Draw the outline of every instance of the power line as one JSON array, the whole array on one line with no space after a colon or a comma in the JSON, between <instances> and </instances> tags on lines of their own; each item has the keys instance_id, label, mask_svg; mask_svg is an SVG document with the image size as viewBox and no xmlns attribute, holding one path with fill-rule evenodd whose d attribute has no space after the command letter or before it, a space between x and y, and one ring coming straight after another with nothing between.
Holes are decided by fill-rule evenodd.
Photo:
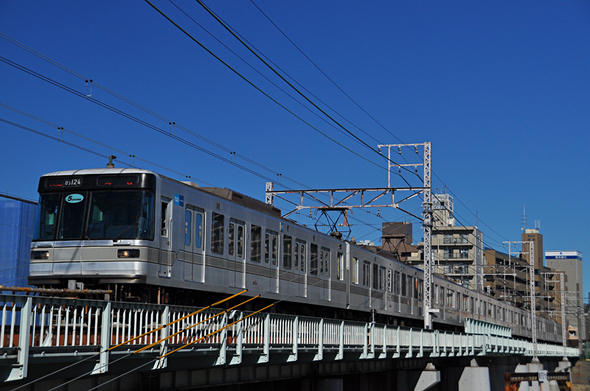
<instances>
[{"instance_id":1,"label":"power line","mask_svg":"<svg viewBox=\"0 0 590 391\"><path fill-rule=\"evenodd\" d=\"M305 124L333 142L357 156L366 161L378 167L383 169L383 167L347 147L309 123L272 97L245 77L215 54L169 17L148 0L144 0L166 19L194 42L200 46L206 51L238 76L269 99Z\"/></svg>"},{"instance_id":2,"label":"power line","mask_svg":"<svg viewBox=\"0 0 590 391\"><path fill-rule=\"evenodd\" d=\"M331 78L310 58L294 43L270 18L253 0L249 0L273 26L305 57L319 72L323 75L340 91L352 102L360 109L370 118L382 128L386 131L397 140L401 143L403 143L397 136L390 131L369 113L348 94ZM357 129L362 130L357 127Z\"/></svg>"},{"instance_id":3,"label":"power line","mask_svg":"<svg viewBox=\"0 0 590 391\"><path fill-rule=\"evenodd\" d=\"M301 96L318 110L332 121L339 127L355 138L359 142L373 152L384 158L388 161L397 165L397 163L384 156L380 152L369 145L345 127L321 108L291 83L267 62L243 40L220 18L206 5L200 0L196 0L198 3L244 46L262 62L266 66L282 80ZM411 186L407 180L400 173L399 176L408 186ZM412 174L416 174L405 167L398 165L399 167Z\"/></svg>"},{"instance_id":4,"label":"power line","mask_svg":"<svg viewBox=\"0 0 590 391\"><path fill-rule=\"evenodd\" d=\"M0 33L2 37L20 47L60 68L61 69L87 82L90 79L50 58L9 37L4 34ZM94 83L95 86L133 106L167 123L174 123L167 118L151 110L144 107L133 101L98 83ZM196 137L206 141L217 147L230 152L231 150L200 135L186 128L179 125L174 125L175 127L179 128ZM281 177L294 182L300 184L304 187L308 187L308 186L286 176L283 176L275 171L256 162L247 158L241 157L252 164L263 168L277 175L281 175ZM84 96L85 99L96 100L93 98L81 94L77 96ZM158 166L156 163L145 161L151 164ZM45 123L51 126L56 126L50 123ZM170 171L175 171L168 168L164 168ZM371 212L367 211L367 214L372 214ZM20 112L21 114L26 115L28 114ZM170 135L167 131L165 134ZM15 108L14 110L18 112ZM358 221L358 219L353 219Z\"/></svg>"}]
</instances>

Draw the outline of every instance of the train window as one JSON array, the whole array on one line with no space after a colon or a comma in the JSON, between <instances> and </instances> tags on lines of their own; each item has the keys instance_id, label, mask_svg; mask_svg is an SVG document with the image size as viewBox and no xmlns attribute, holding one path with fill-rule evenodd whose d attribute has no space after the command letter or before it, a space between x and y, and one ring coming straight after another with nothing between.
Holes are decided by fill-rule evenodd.
<instances>
[{"instance_id":1,"label":"train window","mask_svg":"<svg viewBox=\"0 0 590 391\"><path fill-rule=\"evenodd\" d=\"M42 194L40 198L37 223L36 224L34 240L42 240L53 239L55 230L55 226L57 222L58 209L60 201L61 195L56 193L50 194Z\"/></svg>"},{"instance_id":2,"label":"train window","mask_svg":"<svg viewBox=\"0 0 590 391\"><path fill-rule=\"evenodd\" d=\"M277 234L268 230L265 235L265 263L268 263L270 258L271 264L277 266L277 255L278 247L277 238Z\"/></svg>"},{"instance_id":3,"label":"train window","mask_svg":"<svg viewBox=\"0 0 590 391\"><path fill-rule=\"evenodd\" d=\"M234 248L235 228L235 224L231 221L229 225L228 240L228 252L230 256L234 256Z\"/></svg>"},{"instance_id":4,"label":"train window","mask_svg":"<svg viewBox=\"0 0 590 391\"><path fill-rule=\"evenodd\" d=\"M320 275L322 275L322 267L323 269L323 274L326 278L330 278L330 263L331 253L330 249L322 247L321 252L322 256L320 260L321 261L320 266Z\"/></svg>"},{"instance_id":5,"label":"train window","mask_svg":"<svg viewBox=\"0 0 590 391\"><path fill-rule=\"evenodd\" d=\"M185 225L184 229L185 239L184 237L185 246L190 246L192 237L191 231L192 225L192 212L188 209L186 210L185 211Z\"/></svg>"},{"instance_id":6,"label":"train window","mask_svg":"<svg viewBox=\"0 0 590 391\"><path fill-rule=\"evenodd\" d=\"M276 234L271 234L272 241L271 239L272 246L271 248L272 250L271 255L271 259L272 265L277 265L278 253L278 239Z\"/></svg>"},{"instance_id":7,"label":"train window","mask_svg":"<svg viewBox=\"0 0 590 391\"><path fill-rule=\"evenodd\" d=\"M413 284L413 277L408 275L406 280L407 282L407 297L412 298L413 296L413 290L412 292Z\"/></svg>"},{"instance_id":8,"label":"train window","mask_svg":"<svg viewBox=\"0 0 590 391\"><path fill-rule=\"evenodd\" d=\"M383 291L385 287L385 269L384 267L380 267L379 270L379 290Z\"/></svg>"},{"instance_id":9,"label":"train window","mask_svg":"<svg viewBox=\"0 0 590 391\"><path fill-rule=\"evenodd\" d=\"M291 236L284 235L283 238L283 268L289 271L292 267L292 240Z\"/></svg>"},{"instance_id":10,"label":"train window","mask_svg":"<svg viewBox=\"0 0 590 391\"><path fill-rule=\"evenodd\" d=\"M169 201L163 201L161 204L161 236L163 237L167 237L168 235L167 213L167 210L169 205Z\"/></svg>"},{"instance_id":11,"label":"train window","mask_svg":"<svg viewBox=\"0 0 590 391\"><path fill-rule=\"evenodd\" d=\"M407 296L407 284L406 282L407 278L406 274L402 273L401 276L401 293L403 297Z\"/></svg>"},{"instance_id":12,"label":"train window","mask_svg":"<svg viewBox=\"0 0 590 391\"><path fill-rule=\"evenodd\" d=\"M417 283L418 291L418 300L421 301L423 300L423 290L424 286L423 281L422 279L418 279L418 285Z\"/></svg>"},{"instance_id":13,"label":"train window","mask_svg":"<svg viewBox=\"0 0 590 391\"><path fill-rule=\"evenodd\" d=\"M445 289L442 285L440 288L440 297L439 304L442 306L444 306L445 302L444 303L445 297Z\"/></svg>"},{"instance_id":14,"label":"train window","mask_svg":"<svg viewBox=\"0 0 590 391\"><path fill-rule=\"evenodd\" d=\"M66 195L60 212L61 218L59 222L58 234L57 239L79 239L82 237L84 213L86 203L87 193L85 192L81 192L79 193Z\"/></svg>"},{"instance_id":15,"label":"train window","mask_svg":"<svg viewBox=\"0 0 590 391\"><path fill-rule=\"evenodd\" d=\"M469 306L469 310L472 314L474 311L474 298L472 297L470 297L469 300L470 301Z\"/></svg>"},{"instance_id":16,"label":"train window","mask_svg":"<svg viewBox=\"0 0 590 391\"><path fill-rule=\"evenodd\" d=\"M269 254L270 240L270 236L268 232L265 235L265 254L264 258L266 264L267 263L269 262Z\"/></svg>"},{"instance_id":17,"label":"train window","mask_svg":"<svg viewBox=\"0 0 590 391\"><path fill-rule=\"evenodd\" d=\"M295 241L294 250L294 270L297 271L299 270L299 257L300 259L299 251L300 253L299 246L299 241L297 240Z\"/></svg>"},{"instance_id":18,"label":"train window","mask_svg":"<svg viewBox=\"0 0 590 391\"><path fill-rule=\"evenodd\" d=\"M240 259L244 257L244 226L240 224L237 227L237 255Z\"/></svg>"},{"instance_id":19,"label":"train window","mask_svg":"<svg viewBox=\"0 0 590 391\"><path fill-rule=\"evenodd\" d=\"M337 253L337 279L341 281L344 280L344 275L343 271L344 265L343 266L344 260L343 253Z\"/></svg>"},{"instance_id":20,"label":"train window","mask_svg":"<svg viewBox=\"0 0 590 391\"><path fill-rule=\"evenodd\" d=\"M299 258L299 261L300 271L303 273L307 272L306 271L306 242L302 241L297 241L299 246L299 256L295 258ZM296 266L297 264L297 259L296 261Z\"/></svg>"},{"instance_id":21,"label":"train window","mask_svg":"<svg viewBox=\"0 0 590 391\"><path fill-rule=\"evenodd\" d=\"M393 291L393 273L391 269L387 269L387 273L386 277L387 281L386 282L386 286L387 292L392 293Z\"/></svg>"},{"instance_id":22,"label":"train window","mask_svg":"<svg viewBox=\"0 0 590 391\"><path fill-rule=\"evenodd\" d=\"M315 244L311 244L310 253L310 269L309 273L312 275L317 275L318 273L318 246Z\"/></svg>"},{"instance_id":23,"label":"train window","mask_svg":"<svg viewBox=\"0 0 590 391\"><path fill-rule=\"evenodd\" d=\"M141 238L152 239L154 218L153 209L153 193L145 191L96 191L91 195L90 212L87 224L86 238L102 239ZM166 221L170 219L170 212L164 205L162 222L167 235Z\"/></svg>"},{"instance_id":24,"label":"train window","mask_svg":"<svg viewBox=\"0 0 590 391\"><path fill-rule=\"evenodd\" d=\"M223 254L224 250L224 215L213 212L212 215L212 227L211 248L211 252L219 254Z\"/></svg>"},{"instance_id":25,"label":"train window","mask_svg":"<svg viewBox=\"0 0 590 391\"><path fill-rule=\"evenodd\" d=\"M366 261L363 261L363 267L362 274L363 286L369 287L370 285L370 262Z\"/></svg>"},{"instance_id":26,"label":"train window","mask_svg":"<svg viewBox=\"0 0 590 391\"><path fill-rule=\"evenodd\" d=\"M261 263L261 234L262 232L261 227L253 225L251 226L250 245L250 258L252 262Z\"/></svg>"},{"instance_id":27,"label":"train window","mask_svg":"<svg viewBox=\"0 0 590 391\"><path fill-rule=\"evenodd\" d=\"M351 276L353 284L359 284L359 262L358 258L354 257L353 256L352 263L352 268L351 272L352 276Z\"/></svg>"},{"instance_id":28,"label":"train window","mask_svg":"<svg viewBox=\"0 0 590 391\"><path fill-rule=\"evenodd\" d=\"M469 297L467 295L463 294L462 297L462 303L463 311L469 311L469 300L468 302Z\"/></svg>"},{"instance_id":29,"label":"train window","mask_svg":"<svg viewBox=\"0 0 590 391\"><path fill-rule=\"evenodd\" d=\"M195 236L195 248L200 249L202 248L203 232L203 213L199 212L195 212L195 225L196 229Z\"/></svg>"},{"instance_id":30,"label":"train window","mask_svg":"<svg viewBox=\"0 0 590 391\"><path fill-rule=\"evenodd\" d=\"M373 281L372 288L375 290L379 289L379 267L377 264L373 264L373 273L372 283Z\"/></svg>"},{"instance_id":31,"label":"train window","mask_svg":"<svg viewBox=\"0 0 590 391\"><path fill-rule=\"evenodd\" d=\"M399 295L400 295L400 273L399 271L395 271L394 274L394 294Z\"/></svg>"}]
</instances>

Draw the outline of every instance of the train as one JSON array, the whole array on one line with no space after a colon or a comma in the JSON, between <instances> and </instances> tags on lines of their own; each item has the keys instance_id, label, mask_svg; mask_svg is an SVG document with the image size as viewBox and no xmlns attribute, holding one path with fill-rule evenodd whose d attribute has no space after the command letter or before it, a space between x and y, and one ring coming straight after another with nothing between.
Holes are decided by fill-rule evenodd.
<instances>
[{"instance_id":1,"label":"train","mask_svg":"<svg viewBox=\"0 0 590 391\"><path fill-rule=\"evenodd\" d=\"M30 257L29 284L45 288L73 288L111 291L110 300L206 305L217 299L247 289L247 296L261 295L251 306L280 301L275 310L304 315L368 320L407 326L423 326L423 271L399 261L391 254L315 231L283 217L277 208L227 188L201 187L190 181L178 181L148 170L133 168L105 168L64 171L45 174L39 180L39 207ZM441 330L462 330L468 318L508 327L514 336L531 338L531 317L529 312L439 277L433 277L432 306L437 311L432 326ZM549 342L561 342L561 324L537 316L537 339Z\"/></svg>"}]
</instances>

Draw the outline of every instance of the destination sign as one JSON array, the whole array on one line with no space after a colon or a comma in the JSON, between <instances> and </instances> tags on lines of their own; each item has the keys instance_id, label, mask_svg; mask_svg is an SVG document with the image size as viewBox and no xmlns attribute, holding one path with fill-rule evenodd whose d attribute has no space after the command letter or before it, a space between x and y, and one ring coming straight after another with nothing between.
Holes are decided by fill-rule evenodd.
<instances>
[{"instance_id":1,"label":"destination sign","mask_svg":"<svg viewBox=\"0 0 590 391\"><path fill-rule=\"evenodd\" d=\"M46 178L46 188L71 188L78 187L82 186L83 182L82 176L75 178Z\"/></svg>"},{"instance_id":2,"label":"destination sign","mask_svg":"<svg viewBox=\"0 0 590 391\"><path fill-rule=\"evenodd\" d=\"M138 175L125 175L123 176L100 176L98 179L97 185L101 187L121 187L134 186L138 184Z\"/></svg>"}]
</instances>

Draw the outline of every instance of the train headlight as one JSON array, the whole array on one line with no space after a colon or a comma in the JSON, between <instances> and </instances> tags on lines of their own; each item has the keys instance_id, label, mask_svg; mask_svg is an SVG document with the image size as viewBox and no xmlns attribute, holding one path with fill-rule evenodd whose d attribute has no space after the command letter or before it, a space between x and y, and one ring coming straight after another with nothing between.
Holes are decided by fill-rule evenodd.
<instances>
[{"instance_id":1,"label":"train headlight","mask_svg":"<svg viewBox=\"0 0 590 391\"><path fill-rule=\"evenodd\" d=\"M117 257L120 258L138 258L140 253L140 249L119 249L117 252Z\"/></svg>"},{"instance_id":2,"label":"train headlight","mask_svg":"<svg viewBox=\"0 0 590 391\"><path fill-rule=\"evenodd\" d=\"M49 258L49 251L32 251L31 254L31 259L36 260L48 260Z\"/></svg>"}]
</instances>

